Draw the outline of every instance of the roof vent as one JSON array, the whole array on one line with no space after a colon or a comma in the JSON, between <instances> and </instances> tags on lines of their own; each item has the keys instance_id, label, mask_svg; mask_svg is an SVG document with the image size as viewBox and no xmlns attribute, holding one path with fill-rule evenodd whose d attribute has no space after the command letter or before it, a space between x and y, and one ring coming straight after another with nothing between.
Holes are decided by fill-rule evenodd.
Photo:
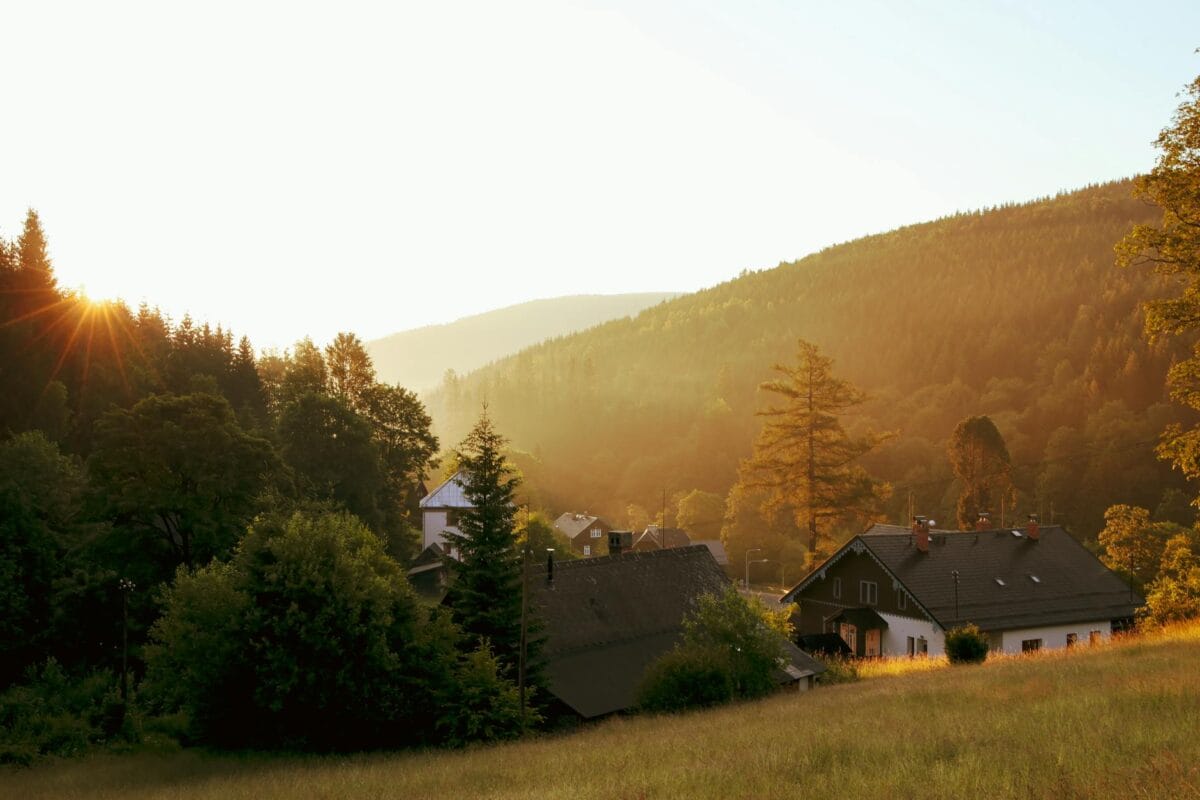
<instances>
[{"instance_id":1,"label":"roof vent","mask_svg":"<svg viewBox=\"0 0 1200 800\"><path fill-rule=\"evenodd\" d=\"M1029 574L1029 577L1034 584L1040 584L1041 580L1038 576L1033 574Z\"/></svg>"},{"instance_id":2,"label":"roof vent","mask_svg":"<svg viewBox=\"0 0 1200 800\"><path fill-rule=\"evenodd\" d=\"M1001 578L996 576L995 581L999 586L1004 587L1007 585L1005 581Z\"/></svg>"}]
</instances>

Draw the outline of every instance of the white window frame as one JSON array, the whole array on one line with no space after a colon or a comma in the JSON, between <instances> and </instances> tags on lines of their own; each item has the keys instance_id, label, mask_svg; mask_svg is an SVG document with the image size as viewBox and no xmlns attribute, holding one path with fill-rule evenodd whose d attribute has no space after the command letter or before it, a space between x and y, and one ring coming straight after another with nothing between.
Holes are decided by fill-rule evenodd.
<instances>
[{"instance_id":1,"label":"white window frame","mask_svg":"<svg viewBox=\"0 0 1200 800\"><path fill-rule=\"evenodd\" d=\"M585 557L591 555L591 549L592 549L590 545L583 545L583 553Z\"/></svg>"},{"instance_id":2,"label":"white window frame","mask_svg":"<svg viewBox=\"0 0 1200 800\"><path fill-rule=\"evenodd\" d=\"M599 538L603 535L601 530L598 528L594 528L590 530L590 536L594 539Z\"/></svg>"}]
</instances>

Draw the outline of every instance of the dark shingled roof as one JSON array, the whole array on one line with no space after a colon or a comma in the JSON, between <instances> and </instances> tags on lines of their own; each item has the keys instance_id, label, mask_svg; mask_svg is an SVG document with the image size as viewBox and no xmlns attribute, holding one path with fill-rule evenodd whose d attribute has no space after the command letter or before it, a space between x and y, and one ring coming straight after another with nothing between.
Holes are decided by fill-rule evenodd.
<instances>
[{"instance_id":1,"label":"dark shingled roof","mask_svg":"<svg viewBox=\"0 0 1200 800\"><path fill-rule=\"evenodd\" d=\"M554 527L569 538L573 539L579 534L597 522L605 523L599 516L566 512L555 520Z\"/></svg>"},{"instance_id":2,"label":"dark shingled roof","mask_svg":"<svg viewBox=\"0 0 1200 800\"><path fill-rule=\"evenodd\" d=\"M928 554L917 551L908 527L878 525L852 540L829 560L837 559L846 549L863 548L900 582L931 617L944 628L971 621L985 631L1131 618L1143 599L1060 526L1041 526L1039 540L1032 542L1024 528L972 532L932 530ZM824 569L824 564L784 597L788 600ZM959 571L957 618L953 571Z\"/></svg>"},{"instance_id":3,"label":"dark shingled roof","mask_svg":"<svg viewBox=\"0 0 1200 800\"><path fill-rule=\"evenodd\" d=\"M530 580L531 602L543 625L545 669L551 693L583 717L590 718L629 708L634 704L636 690L646 668L680 641L684 616L693 610L700 595L723 592L730 582L705 546L698 545L641 553L632 553L555 563L553 585L547 585L545 564L533 569ZM823 671L824 667L793 646L788 651L792 679Z\"/></svg>"}]
</instances>

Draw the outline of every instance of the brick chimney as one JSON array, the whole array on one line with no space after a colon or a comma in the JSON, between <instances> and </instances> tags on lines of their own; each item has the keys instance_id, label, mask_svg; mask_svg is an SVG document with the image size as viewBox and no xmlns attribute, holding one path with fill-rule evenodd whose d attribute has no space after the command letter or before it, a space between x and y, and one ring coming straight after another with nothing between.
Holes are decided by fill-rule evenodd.
<instances>
[{"instance_id":1,"label":"brick chimney","mask_svg":"<svg viewBox=\"0 0 1200 800\"><path fill-rule=\"evenodd\" d=\"M913 519L912 534L916 548L920 552L927 553L929 549L930 534L929 533L929 523L928 519L922 516L915 516Z\"/></svg>"},{"instance_id":2,"label":"brick chimney","mask_svg":"<svg viewBox=\"0 0 1200 800\"><path fill-rule=\"evenodd\" d=\"M975 526L975 531L983 531L991 528L990 516L990 512L986 511L980 511Z\"/></svg>"},{"instance_id":3,"label":"brick chimney","mask_svg":"<svg viewBox=\"0 0 1200 800\"><path fill-rule=\"evenodd\" d=\"M548 588L553 588L554 570L554 548L547 548L546 579Z\"/></svg>"},{"instance_id":4,"label":"brick chimney","mask_svg":"<svg viewBox=\"0 0 1200 800\"><path fill-rule=\"evenodd\" d=\"M1029 514L1026 533L1029 540L1034 542L1038 541L1040 536L1038 514Z\"/></svg>"}]
</instances>

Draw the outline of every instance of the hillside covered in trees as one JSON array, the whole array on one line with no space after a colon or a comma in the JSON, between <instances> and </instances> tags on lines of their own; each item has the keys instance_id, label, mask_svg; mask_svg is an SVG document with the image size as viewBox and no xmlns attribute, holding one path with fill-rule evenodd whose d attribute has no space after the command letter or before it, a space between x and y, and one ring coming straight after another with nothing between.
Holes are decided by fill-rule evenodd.
<instances>
[{"instance_id":1,"label":"hillside covered in trees","mask_svg":"<svg viewBox=\"0 0 1200 800\"><path fill-rule=\"evenodd\" d=\"M1190 522L1181 479L1153 455L1163 426L1185 412L1167 402L1163 376L1187 343L1150 344L1144 339L1142 302L1169 291L1162 278L1147 271L1115 268L1113 246L1136 223L1156 219L1157 209L1132 198L1130 182L1120 181L1032 202L957 215L842 244L776 268L742 273L736 279L574 335L534 346L466 376L450 376L425 400L443 440L461 437L486 400L500 428L526 453L527 475L551 510L586 509L627 525L660 508L663 492L676 499L697 489L725 497L760 425L760 383L770 378L772 364L792 360L799 337L815 343L834 360L835 372L868 392L870 400L845 423L853 430L893 431L896 435L864 462L872 473L892 483L887 517L903 521L911 508L950 523L958 494L945 450L954 427L967 416L987 414L995 421L1011 452L1019 512L1038 511L1087 539L1097 536L1107 506L1122 502L1155 509L1162 518Z\"/></svg>"},{"instance_id":2,"label":"hillside covered in trees","mask_svg":"<svg viewBox=\"0 0 1200 800\"><path fill-rule=\"evenodd\" d=\"M670 293L630 293L613 295L581 295L535 300L462 318L450 323L407 330L367 342L366 347L382 380L418 390L434 388L448 371L467 372L541 341L583 330L607 321L635 314L650 306L676 296Z\"/></svg>"}]
</instances>

